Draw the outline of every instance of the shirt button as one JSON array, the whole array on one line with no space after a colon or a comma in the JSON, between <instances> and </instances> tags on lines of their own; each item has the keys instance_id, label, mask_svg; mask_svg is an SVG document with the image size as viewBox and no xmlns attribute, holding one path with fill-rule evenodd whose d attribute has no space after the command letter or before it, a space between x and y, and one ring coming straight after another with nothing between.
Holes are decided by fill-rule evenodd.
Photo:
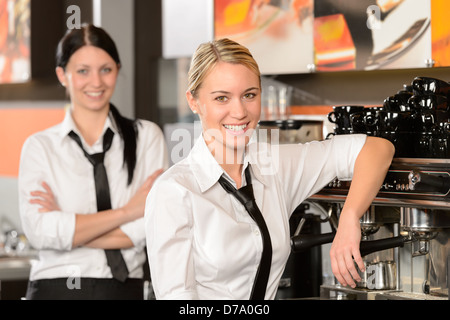
<instances>
[{"instance_id":1,"label":"shirt button","mask_svg":"<svg viewBox=\"0 0 450 320\"><path fill-rule=\"evenodd\" d=\"M260 231L257 229L255 229L254 232L255 235L258 236L260 235Z\"/></svg>"}]
</instances>

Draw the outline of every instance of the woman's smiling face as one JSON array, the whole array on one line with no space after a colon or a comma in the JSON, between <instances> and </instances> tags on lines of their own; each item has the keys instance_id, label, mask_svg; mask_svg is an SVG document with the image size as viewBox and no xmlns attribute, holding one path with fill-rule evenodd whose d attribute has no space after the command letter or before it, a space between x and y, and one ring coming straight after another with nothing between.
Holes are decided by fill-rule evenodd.
<instances>
[{"instance_id":1,"label":"woman's smiling face","mask_svg":"<svg viewBox=\"0 0 450 320\"><path fill-rule=\"evenodd\" d=\"M188 92L188 99L191 109L198 114L202 123L204 138L208 144L215 142L221 144L224 148L231 148L235 150L246 145L249 141L253 132L257 125L260 118L261 106L261 91L259 77L251 70L247 67L241 64L235 64L224 62L218 62L208 74L198 91L195 98Z\"/></svg>"},{"instance_id":2,"label":"woman's smiling face","mask_svg":"<svg viewBox=\"0 0 450 320\"><path fill-rule=\"evenodd\" d=\"M117 64L107 52L102 49L92 46L87 45L77 50L71 57L64 71L61 67L57 67L57 74L60 82L64 84L69 92L74 107L94 111L102 110L109 107L109 103L115 89L119 68Z\"/></svg>"}]
</instances>

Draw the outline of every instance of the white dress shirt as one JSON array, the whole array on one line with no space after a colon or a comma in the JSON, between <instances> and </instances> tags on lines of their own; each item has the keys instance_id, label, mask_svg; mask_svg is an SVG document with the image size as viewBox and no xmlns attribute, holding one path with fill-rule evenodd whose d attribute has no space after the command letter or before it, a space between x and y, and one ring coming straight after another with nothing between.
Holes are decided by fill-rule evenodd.
<instances>
[{"instance_id":1,"label":"white dress shirt","mask_svg":"<svg viewBox=\"0 0 450 320\"><path fill-rule=\"evenodd\" d=\"M218 179L224 172L212 155L201 136L187 157L173 166L160 177L151 190L147 199L145 215L145 226L147 237L147 245L153 288L158 299L249 299L262 251L262 240L258 227L241 204L220 186ZM342 180L352 179L355 160L365 142L366 135L350 135L346 136L336 136L331 140L295 145L284 145L272 146L272 151L265 144L248 144L243 163L245 169L250 162L253 187L257 204L263 215L270 233L273 250L271 270L265 298L274 300L279 282L290 253L290 241L289 218L294 209L307 198L320 190L337 176Z\"/></svg>"},{"instance_id":2,"label":"white dress shirt","mask_svg":"<svg viewBox=\"0 0 450 320\"><path fill-rule=\"evenodd\" d=\"M95 185L92 166L77 143L67 135L73 129L80 137L87 153L103 152L102 135L92 147L86 144L74 123L69 109L62 123L30 136L24 144L21 155L19 175L19 205L23 230L31 245L39 251L39 260L31 267L30 280L75 277L112 278L103 249L83 247L71 248L75 227L75 214L90 214L97 213ZM115 123L109 116L105 124L103 132L109 127L115 133L111 147L106 153L104 161L109 181L112 208L119 208L126 204L141 186L147 177L159 168L167 168L168 159L165 141L161 130L156 124L143 120L138 120L137 161L132 182L127 186L128 173L123 161L123 153L124 143L117 130ZM142 278L143 274L142 266L145 260L145 232L143 218L121 225L121 230L132 240L134 247L121 250L128 268L130 278ZM40 184L44 181L50 186L61 210L44 213L39 213L39 205L29 203L31 190L44 190Z\"/></svg>"}]
</instances>

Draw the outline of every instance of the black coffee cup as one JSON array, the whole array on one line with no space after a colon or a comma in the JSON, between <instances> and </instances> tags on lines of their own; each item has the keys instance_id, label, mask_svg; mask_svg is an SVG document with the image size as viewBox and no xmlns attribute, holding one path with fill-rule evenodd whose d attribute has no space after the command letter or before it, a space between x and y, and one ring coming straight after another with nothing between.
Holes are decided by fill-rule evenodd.
<instances>
[{"instance_id":1,"label":"black coffee cup","mask_svg":"<svg viewBox=\"0 0 450 320\"><path fill-rule=\"evenodd\" d=\"M385 99L383 104L384 108L388 111L400 112L401 111L410 111L409 99L414 95L410 92L400 92L396 94Z\"/></svg>"},{"instance_id":2,"label":"black coffee cup","mask_svg":"<svg viewBox=\"0 0 450 320\"><path fill-rule=\"evenodd\" d=\"M415 95L419 94L439 94L444 96L449 97L450 93L450 84L444 80L428 77L416 77L412 82L413 91Z\"/></svg>"},{"instance_id":3,"label":"black coffee cup","mask_svg":"<svg viewBox=\"0 0 450 320\"><path fill-rule=\"evenodd\" d=\"M333 111L328 114L328 120L332 123L336 124L335 132L339 134L352 133L352 128L350 119L350 115L362 111L366 108L363 106L334 106Z\"/></svg>"},{"instance_id":4,"label":"black coffee cup","mask_svg":"<svg viewBox=\"0 0 450 320\"><path fill-rule=\"evenodd\" d=\"M432 156L435 158L447 158L449 154L448 142L448 138L446 137L437 137L432 139L432 143L431 147L432 151Z\"/></svg>"},{"instance_id":5,"label":"black coffee cup","mask_svg":"<svg viewBox=\"0 0 450 320\"><path fill-rule=\"evenodd\" d=\"M378 130L383 131L401 131L405 132L407 131L411 131L415 129L414 122L414 118L410 112L402 112L382 111L378 111L377 116L378 114Z\"/></svg>"},{"instance_id":6,"label":"black coffee cup","mask_svg":"<svg viewBox=\"0 0 450 320\"><path fill-rule=\"evenodd\" d=\"M448 105L448 101L447 97L443 95L433 94L424 94L420 95L412 95L408 102L414 109L418 111L425 110L439 110L448 111L449 107Z\"/></svg>"},{"instance_id":7,"label":"black coffee cup","mask_svg":"<svg viewBox=\"0 0 450 320\"><path fill-rule=\"evenodd\" d=\"M351 124L352 128L355 133L375 133L378 129L379 117L378 113L381 111L368 108L366 110L359 112L354 113L350 116L351 120Z\"/></svg>"},{"instance_id":8,"label":"black coffee cup","mask_svg":"<svg viewBox=\"0 0 450 320\"><path fill-rule=\"evenodd\" d=\"M413 89L412 85L410 85L404 84L402 89L397 92L398 94L405 93L411 93L411 94L413 93Z\"/></svg>"},{"instance_id":9,"label":"black coffee cup","mask_svg":"<svg viewBox=\"0 0 450 320\"><path fill-rule=\"evenodd\" d=\"M440 110L423 110L416 116L419 120L420 126L422 131L429 132L438 132L441 125L450 122L450 113L446 111Z\"/></svg>"},{"instance_id":10,"label":"black coffee cup","mask_svg":"<svg viewBox=\"0 0 450 320\"><path fill-rule=\"evenodd\" d=\"M429 132L421 132L416 134L415 147L415 152L418 157L423 158L432 158L433 156L432 147L433 135Z\"/></svg>"},{"instance_id":11,"label":"black coffee cup","mask_svg":"<svg viewBox=\"0 0 450 320\"><path fill-rule=\"evenodd\" d=\"M419 117L420 121L421 121L422 129L423 132L431 132L437 121L436 120L434 114L429 111L425 111L427 112L422 112Z\"/></svg>"},{"instance_id":12,"label":"black coffee cup","mask_svg":"<svg viewBox=\"0 0 450 320\"><path fill-rule=\"evenodd\" d=\"M443 122L439 124L439 132L444 136L450 138L450 122Z\"/></svg>"},{"instance_id":13,"label":"black coffee cup","mask_svg":"<svg viewBox=\"0 0 450 320\"><path fill-rule=\"evenodd\" d=\"M415 140L416 149L416 153L418 157L423 158L444 158L442 159L448 158L450 154L449 145L449 138L441 135L437 135L429 132L423 132L421 133L417 133L416 142Z\"/></svg>"}]
</instances>

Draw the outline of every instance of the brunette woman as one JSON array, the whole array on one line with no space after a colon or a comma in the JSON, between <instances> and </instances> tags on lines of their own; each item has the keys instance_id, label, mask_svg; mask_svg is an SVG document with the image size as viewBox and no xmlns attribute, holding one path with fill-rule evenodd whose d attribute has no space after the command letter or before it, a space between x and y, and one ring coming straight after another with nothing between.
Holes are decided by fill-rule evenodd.
<instances>
[{"instance_id":1,"label":"brunette woman","mask_svg":"<svg viewBox=\"0 0 450 320\"><path fill-rule=\"evenodd\" d=\"M133 120L123 117L111 102L121 65L119 55L114 42L105 30L91 25L85 25L79 29L69 30L57 46L56 73L59 80L66 89L70 98L70 105L63 121L59 124L29 137L23 147L20 164L19 185L20 214L24 231L31 245L39 251L39 259L32 266L26 299L143 299L143 265L146 260L143 218L146 196L154 181L167 166L167 152L162 132L156 124L143 120Z\"/></svg>"}]
</instances>

